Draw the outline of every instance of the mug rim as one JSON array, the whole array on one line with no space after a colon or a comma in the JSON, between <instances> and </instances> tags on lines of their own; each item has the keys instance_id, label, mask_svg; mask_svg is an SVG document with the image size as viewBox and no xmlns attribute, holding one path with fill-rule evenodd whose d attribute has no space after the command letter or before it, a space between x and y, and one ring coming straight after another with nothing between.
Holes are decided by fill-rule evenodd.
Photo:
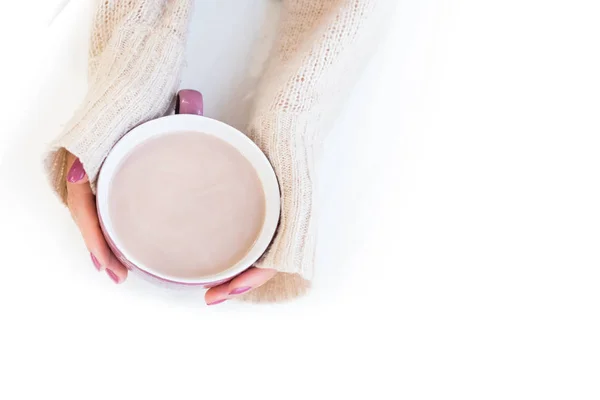
<instances>
[{"instance_id":1,"label":"mug rim","mask_svg":"<svg viewBox=\"0 0 600 400\"><path fill-rule=\"evenodd\" d=\"M98 214L102 229L111 247L115 247L119 254L114 254L130 268L134 267L146 274L167 282L185 285L206 285L229 280L253 265L267 249L275 233L280 218L280 190L275 173L267 157L254 142L239 130L225 123L205 116L190 114L174 114L148 121L132 129L116 143L105 160L98 175L96 201ZM262 228L256 240L244 257L232 266L218 273L200 277L188 278L174 276L156 271L143 264L125 248L114 230L110 216L108 202L112 180L120 165L133 149L148 140L161 136L182 132L194 132L212 135L230 144L250 162L260 179L265 198L265 215Z\"/></svg>"}]
</instances>

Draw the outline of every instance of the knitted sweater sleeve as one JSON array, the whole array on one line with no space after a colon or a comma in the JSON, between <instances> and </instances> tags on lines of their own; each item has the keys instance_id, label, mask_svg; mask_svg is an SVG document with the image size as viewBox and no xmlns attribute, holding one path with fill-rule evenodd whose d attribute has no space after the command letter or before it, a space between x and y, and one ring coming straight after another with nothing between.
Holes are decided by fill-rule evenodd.
<instances>
[{"instance_id":1,"label":"knitted sweater sleeve","mask_svg":"<svg viewBox=\"0 0 600 400\"><path fill-rule=\"evenodd\" d=\"M66 150L79 157L89 177L93 188L101 165L113 145L128 131L140 123L159 117L166 112L178 86L183 63L185 42L193 0L100 0L94 18L89 54L88 73L88 90L85 99L62 133L51 145L45 160L45 168L52 186L63 202L66 202L65 160Z\"/></svg>"},{"instance_id":2,"label":"knitted sweater sleeve","mask_svg":"<svg viewBox=\"0 0 600 400\"><path fill-rule=\"evenodd\" d=\"M273 268L281 272L266 284L248 293L245 299L253 301L277 301L296 297L308 289L313 276L317 232L316 223L318 208L315 202L316 177L315 170L321 151L322 143L349 91L353 86L370 53L376 46L378 35L386 14L394 2L390 0L284 0L280 27L277 40L257 93L255 106L246 132L268 157L279 179L282 209L278 231L270 247L256 265L262 268Z\"/></svg>"}]
</instances>

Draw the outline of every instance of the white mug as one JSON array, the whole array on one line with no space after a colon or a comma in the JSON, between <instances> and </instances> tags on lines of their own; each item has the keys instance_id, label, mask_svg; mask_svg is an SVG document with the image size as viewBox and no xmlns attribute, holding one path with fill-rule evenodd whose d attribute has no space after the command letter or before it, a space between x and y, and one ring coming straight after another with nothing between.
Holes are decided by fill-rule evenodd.
<instances>
[{"instance_id":1,"label":"white mug","mask_svg":"<svg viewBox=\"0 0 600 400\"><path fill-rule=\"evenodd\" d=\"M101 227L105 237L114 254L129 270L140 273L154 282L171 284L177 286L192 286L211 287L227 281L252 266L268 247L275 233L280 216L280 196L278 184L275 174L267 158L257 146L245 135L233 127L219 121L203 116L203 99L199 92L191 90L181 90L177 96L176 114L149 121L136 127L126 134L113 148L106 159L100 171L97 183L97 209ZM257 239L253 246L243 259L229 268L214 275L186 278L171 276L161 272L155 271L142 263L124 247L113 227L108 208L112 180L120 164L138 145L151 138L181 131L202 133L212 135L228 143L238 150L250 163L255 169L262 184L266 203L264 223Z\"/></svg>"}]
</instances>

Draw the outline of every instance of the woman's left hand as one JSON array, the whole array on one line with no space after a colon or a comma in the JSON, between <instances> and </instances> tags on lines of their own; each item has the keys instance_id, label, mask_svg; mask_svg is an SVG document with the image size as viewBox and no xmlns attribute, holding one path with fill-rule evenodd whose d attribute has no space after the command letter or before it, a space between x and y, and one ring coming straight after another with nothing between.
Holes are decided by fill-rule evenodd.
<instances>
[{"instance_id":1,"label":"woman's left hand","mask_svg":"<svg viewBox=\"0 0 600 400\"><path fill-rule=\"evenodd\" d=\"M252 267L239 275L230 281L211 288L205 293L205 302L209 305L216 305L236 296L245 293L262 285L275 276L278 271L271 269L263 269Z\"/></svg>"}]
</instances>

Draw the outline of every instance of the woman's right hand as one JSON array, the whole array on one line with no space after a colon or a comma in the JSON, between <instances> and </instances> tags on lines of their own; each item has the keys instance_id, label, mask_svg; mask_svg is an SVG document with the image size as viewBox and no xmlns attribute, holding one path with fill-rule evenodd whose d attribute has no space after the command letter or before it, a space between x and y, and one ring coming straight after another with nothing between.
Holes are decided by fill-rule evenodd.
<instances>
[{"instance_id":1,"label":"woman's right hand","mask_svg":"<svg viewBox=\"0 0 600 400\"><path fill-rule=\"evenodd\" d=\"M67 153L67 173L66 177L67 195L67 204L72 216L82 235L94 265L98 271L106 271L107 275L117 284L122 283L127 277L127 270L113 254L105 239L100 226L96 206L95 197L91 189L87 175L79 159L70 153Z\"/></svg>"}]
</instances>

